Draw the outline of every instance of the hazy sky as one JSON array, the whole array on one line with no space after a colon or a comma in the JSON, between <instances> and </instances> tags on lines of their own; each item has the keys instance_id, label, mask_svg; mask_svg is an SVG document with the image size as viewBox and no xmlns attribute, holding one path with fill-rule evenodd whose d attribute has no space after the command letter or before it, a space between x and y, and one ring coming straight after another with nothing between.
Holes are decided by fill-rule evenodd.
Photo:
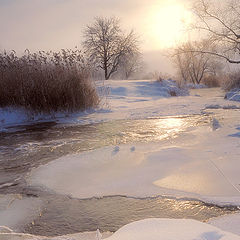
<instances>
[{"instance_id":1,"label":"hazy sky","mask_svg":"<svg viewBox=\"0 0 240 240\"><path fill-rule=\"evenodd\" d=\"M0 46L1 49L13 49L21 51L27 48L31 50L40 50L51 49L56 50L62 48L72 48L81 45L81 39L83 27L92 22L95 16L115 16L120 18L123 29L129 30L133 28L141 37L142 45L142 50L148 54L148 61L150 60L149 56L149 52L157 52L163 48L171 46L176 41L181 41L183 37L181 30L182 26L190 21L191 17L189 12L187 11L188 5L191 0L0 0L0 27L1 31ZM156 67L159 66L155 56L155 60Z\"/></svg>"}]
</instances>

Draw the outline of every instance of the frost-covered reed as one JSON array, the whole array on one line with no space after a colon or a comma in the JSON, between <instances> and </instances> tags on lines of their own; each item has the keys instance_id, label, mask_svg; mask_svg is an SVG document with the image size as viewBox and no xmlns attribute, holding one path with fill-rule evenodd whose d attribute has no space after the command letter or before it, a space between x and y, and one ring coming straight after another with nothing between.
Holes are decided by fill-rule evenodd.
<instances>
[{"instance_id":1,"label":"frost-covered reed","mask_svg":"<svg viewBox=\"0 0 240 240\"><path fill-rule=\"evenodd\" d=\"M90 78L90 67L78 49L72 50L66 50L62 49L60 52L46 51L41 51L34 53L26 50L23 55L19 56L14 51L8 52L5 51L0 53L0 107L22 107L34 112L47 112L66 111L70 112L87 109L88 108L97 106L99 99L93 83Z\"/></svg>"}]
</instances>

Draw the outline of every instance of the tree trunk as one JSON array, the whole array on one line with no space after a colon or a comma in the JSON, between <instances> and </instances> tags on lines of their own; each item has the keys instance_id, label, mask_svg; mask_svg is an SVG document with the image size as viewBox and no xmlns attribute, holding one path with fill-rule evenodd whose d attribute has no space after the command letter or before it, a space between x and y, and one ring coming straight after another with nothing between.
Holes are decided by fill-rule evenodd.
<instances>
[{"instance_id":1,"label":"tree trunk","mask_svg":"<svg viewBox=\"0 0 240 240\"><path fill-rule=\"evenodd\" d=\"M107 66L107 62L108 61L104 60L104 68L105 80L108 80L109 78L108 70Z\"/></svg>"},{"instance_id":2,"label":"tree trunk","mask_svg":"<svg viewBox=\"0 0 240 240\"><path fill-rule=\"evenodd\" d=\"M107 69L106 66L104 70L105 74L105 80L108 80L109 78Z\"/></svg>"}]
</instances>

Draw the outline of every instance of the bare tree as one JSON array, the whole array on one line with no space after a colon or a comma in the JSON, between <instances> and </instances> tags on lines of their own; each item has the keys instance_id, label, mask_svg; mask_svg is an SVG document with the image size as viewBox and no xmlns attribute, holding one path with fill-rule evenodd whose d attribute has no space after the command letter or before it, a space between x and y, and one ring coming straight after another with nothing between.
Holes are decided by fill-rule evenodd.
<instances>
[{"instance_id":1,"label":"bare tree","mask_svg":"<svg viewBox=\"0 0 240 240\"><path fill-rule=\"evenodd\" d=\"M214 49L208 49L208 48L200 50L203 53L214 55L218 57L222 58L231 63L240 64L240 4L239 0L213 1L215 0L197 0L194 5L193 10L197 18L197 23L193 27L193 29L203 32L207 33L209 41L218 47Z\"/></svg>"},{"instance_id":2,"label":"bare tree","mask_svg":"<svg viewBox=\"0 0 240 240\"><path fill-rule=\"evenodd\" d=\"M178 70L178 72L182 81L187 82L191 82L195 84L200 84L201 81L208 75L216 75L217 70L219 65L218 61L212 56L204 53L203 50L206 47L207 41L202 41L200 42L189 42L177 47L172 55L175 64ZM195 50L198 49L197 51Z\"/></svg>"},{"instance_id":3,"label":"bare tree","mask_svg":"<svg viewBox=\"0 0 240 240\"><path fill-rule=\"evenodd\" d=\"M103 70L104 72L105 79L109 79L113 73L117 72L122 56L128 56L132 53L138 51L138 40L133 30L130 33L126 34L122 31L120 27L120 20L114 17L109 18L97 17L92 25L88 25L84 31L84 39L83 44L85 51L93 62L96 63L97 67Z\"/></svg>"},{"instance_id":4,"label":"bare tree","mask_svg":"<svg viewBox=\"0 0 240 240\"><path fill-rule=\"evenodd\" d=\"M142 60L141 53L138 51L133 51L125 55L124 55L121 57L119 69L120 73L122 74L125 79L128 79L135 74L139 73L142 69L144 64Z\"/></svg>"}]
</instances>

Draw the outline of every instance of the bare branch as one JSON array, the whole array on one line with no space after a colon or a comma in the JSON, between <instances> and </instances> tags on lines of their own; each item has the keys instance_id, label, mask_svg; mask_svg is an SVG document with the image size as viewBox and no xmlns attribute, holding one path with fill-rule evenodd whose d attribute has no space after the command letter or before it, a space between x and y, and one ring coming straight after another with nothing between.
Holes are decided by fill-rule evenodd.
<instances>
[{"instance_id":1,"label":"bare branch","mask_svg":"<svg viewBox=\"0 0 240 240\"><path fill-rule=\"evenodd\" d=\"M113 17L111 18L105 18L97 17L92 25L86 27L84 34L85 39L83 43L86 52L92 60L92 61L97 63L99 67L104 70L105 79L109 79L113 73L117 72L122 57L130 53L138 50L138 43L137 38L133 31L128 34L123 33L120 27L120 23L119 19Z\"/></svg>"},{"instance_id":2,"label":"bare branch","mask_svg":"<svg viewBox=\"0 0 240 240\"><path fill-rule=\"evenodd\" d=\"M213 43L217 45L217 49L213 50L208 48L202 49L195 49L194 51L197 53L207 54L225 59L228 63L239 64L240 62L236 57L236 52L239 56L240 52L240 16L239 12L240 8L240 2L238 1L227 0L217 5L217 3L212 1L202 0L196 0L193 10L198 19L198 23L191 28L194 30L204 31L208 33L209 42Z\"/></svg>"}]
</instances>

